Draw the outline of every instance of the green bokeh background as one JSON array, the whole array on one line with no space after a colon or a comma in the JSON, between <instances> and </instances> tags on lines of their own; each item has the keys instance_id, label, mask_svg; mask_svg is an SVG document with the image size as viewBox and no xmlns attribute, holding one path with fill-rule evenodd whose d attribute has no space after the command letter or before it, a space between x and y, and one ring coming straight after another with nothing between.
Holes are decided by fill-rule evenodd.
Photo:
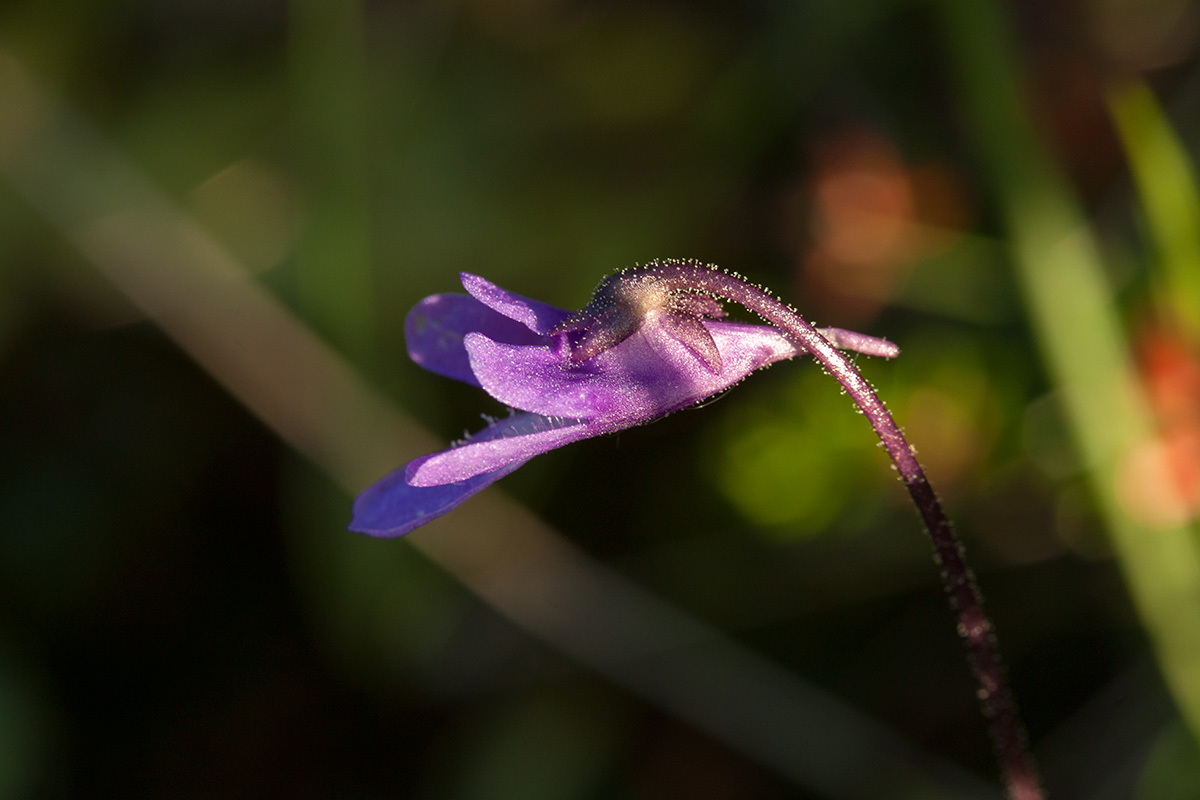
<instances>
[{"instance_id":1,"label":"green bokeh background","mask_svg":"<svg viewBox=\"0 0 1200 800\"><path fill-rule=\"evenodd\" d=\"M1189 649L1200 628L1195 518L1165 522L1129 513L1120 465L1150 422L1143 405L1116 402L1148 325L1163 325L1200 366L1200 211L1191 177L1200 133L1200 8L1174 0L1044 4L900 0L726 3L419 0L413 2L8 0L0 4L0 76L27 75L36 97L0 90L0 797L673 798L959 797L956 789L825 784L780 772L749 743L730 743L514 623L407 541L371 541L345 531L351 500L337 465L300 454L172 341L74 236L93 214L152 196L180 211L387 400L447 443L503 409L480 393L418 370L404 355L403 314L426 294L456 290L463 269L562 307L578 307L606 272L655 257L686 256L722 264L774 289L819 324L858 328L900 343L901 358L859 364L910 434L963 537L982 584L1052 796L1194 798L1200 790L1200 655ZM799 360L756 375L704 408L538 458L497 486L597 561L876 721L943 767L998 785L989 744L927 542L874 437L834 382ZM861 139L892 158L901 182L930 169L950 189L916 196L915 224L940 242L888 260L883 293L849 299L812 277L821 241L822 153ZM66 137L39 150L20 140L22 120L42 102L63 110ZM108 172L30 153L72 153L73 141L115 159ZM814 724L840 725L835 710L812 708ZM160 248L162 276L182 268ZM247 363L271 361L246 341Z\"/></svg>"}]
</instances>

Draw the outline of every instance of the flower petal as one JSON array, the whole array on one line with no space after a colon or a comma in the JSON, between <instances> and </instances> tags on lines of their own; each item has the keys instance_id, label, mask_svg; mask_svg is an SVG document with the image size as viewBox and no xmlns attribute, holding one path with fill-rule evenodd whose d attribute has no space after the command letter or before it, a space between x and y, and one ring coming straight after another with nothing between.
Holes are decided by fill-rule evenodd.
<instances>
[{"instance_id":1,"label":"flower petal","mask_svg":"<svg viewBox=\"0 0 1200 800\"><path fill-rule=\"evenodd\" d=\"M717 344L699 317L673 312L665 312L659 315L660 323L671 337L689 349L705 366L711 373L720 373L722 365L722 360Z\"/></svg>"},{"instance_id":2,"label":"flower petal","mask_svg":"<svg viewBox=\"0 0 1200 800\"><path fill-rule=\"evenodd\" d=\"M545 341L523 324L506 317L473 298L463 294L441 294L425 298L410 311L405 320L405 331L408 353L414 362L432 372L477 386L478 382L471 370L462 337L469 332L479 332L495 340L512 344L531 345Z\"/></svg>"},{"instance_id":3,"label":"flower petal","mask_svg":"<svg viewBox=\"0 0 1200 800\"><path fill-rule=\"evenodd\" d=\"M515 346L497 342L477 333L463 339L476 376L487 393L511 407L551 417L570 417L596 422L632 425L671 413L726 389L757 369L775 361L795 355L796 350L780 332L765 326L713 321L704 322L722 357L721 369L715 372L654 319L648 319L638 333L581 365L569 366L563 356L546 346Z\"/></svg>"},{"instance_id":4,"label":"flower petal","mask_svg":"<svg viewBox=\"0 0 1200 800\"><path fill-rule=\"evenodd\" d=\"M604 426L589 426L576 419L552 419L534 414L515 414L510 417L494 422L465 443L449 450L416 459L406 467L406 477L409 484L415 487L431 487L463 481L516 464L522 464L531 457L579 440L607 432Z\"/></svg>"},{"instance_id":5,"label":"flower petal","mask_svg":"<svg viewBox=\"0 0 1200 800\"><path fill-rule=\"evenodd\" d=\"M360 494L354 504L350 530L378 537L395 537L403 535L437 517L449 512L471 496L520 467L524 461L514 461L494 471L477 475L467 480L438 486L414 487L405 481L405 468L395 470Z\"/></svg>"},{"instance_id":6,"label":"flower petal","mask_svg":"<svg viewBox=\"0 0 1200 800\"><path fill-rule=\"evenodd\" d=\"M519 322L535 333L545 336L552 329L570 316L570 312L508 291L478 276L465 272L460 274L461 283L470 295L489 308L508 318Z\"/></svg>"},{"instance_id":7,"label":"flower petal","mask_svg":"<svg viewBox=\"0 0 1200 800\"><path fill-rule=\"evenodd\" d=\"M838 328L819 328L818 331L832 344L839 349L848 350L872 356L878 356L886 358L893 358L899 355L900 351L898 346L888 340Z\"/></svg>"}]
</instances>

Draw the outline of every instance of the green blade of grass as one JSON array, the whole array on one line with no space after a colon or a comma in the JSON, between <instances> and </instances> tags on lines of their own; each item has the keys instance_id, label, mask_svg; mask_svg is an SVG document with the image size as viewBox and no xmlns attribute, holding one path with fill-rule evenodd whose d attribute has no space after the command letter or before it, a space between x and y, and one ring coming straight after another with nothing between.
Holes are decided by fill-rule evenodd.
<instances>
[{"instance_id":1,"label":"green blade of grass","mask_svg":"<svg viewBox=\"0 0 1200 800\"><path fill-rule=\"evenodd\" d=\"M1125 80L1112 86L1108 94L1109 106L1128 159L1149 230L1157 249L1162 270L1162 287L1163 300L1171 316L1187 325L1193 333L1200 333L1200 198L1190 157L1151 91L1141 81Z\"/></svg>"},{"instance_id":2,"label":"green blade of grass","mask_svg":"<svg viewBox=\"0 0 1200 800\"><path fill-rule=\"evenodd\" d=\"M1007 20L991 0L944 0L940 6L966 121L990 174L991 188L1005 215L1017 270L1030 317L1049 374L1062 399L1097 502L1104 517L1125 581L1171 692L1194 734L1200 737L1200 557L1194 530L1184 525L1150 525L1130 515L1118 496L1121 462L1135 445L1153 435L1153 422L1138 387L1124 333L1101 264L1098 249L1083 212L1033 131L1021 97L1017 66Z\"/></svg>"}]
</instances>

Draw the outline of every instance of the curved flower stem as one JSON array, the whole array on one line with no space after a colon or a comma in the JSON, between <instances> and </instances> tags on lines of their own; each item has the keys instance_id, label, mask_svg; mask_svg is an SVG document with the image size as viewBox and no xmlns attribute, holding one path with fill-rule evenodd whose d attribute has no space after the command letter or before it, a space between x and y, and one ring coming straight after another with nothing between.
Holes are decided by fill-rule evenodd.
<instances>
[{"instance_id":1,"label":"curved flower stem","mask_svg":"<svg viewBox=\"0 0 1200 800\"><path fill-rule=\"evenodd\" d=\"M776 327L815 358L842 385L867 418L894 463L928 530L951 604L958 617L958 631L967 645L969 662L979 684L978 694L1010 796L1013 800L1037 800L1044 797L1011 689L1007 683L992 623L984 612L982 597L958 539L913 450L889 411L855 366L794 310L764 289L745 282L740 276L692 261L660 261L644 267L656 277L680 289L705 291L742 305Z\"/></svg>"}]
</instances>

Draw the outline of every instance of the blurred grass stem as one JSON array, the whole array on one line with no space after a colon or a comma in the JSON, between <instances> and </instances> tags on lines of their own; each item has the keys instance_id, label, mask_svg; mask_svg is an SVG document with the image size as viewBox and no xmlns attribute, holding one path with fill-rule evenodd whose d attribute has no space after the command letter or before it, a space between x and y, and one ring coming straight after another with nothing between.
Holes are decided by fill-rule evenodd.
<instances>
[{"instance_id":1,"label":"blurred grass stem","mask_svg":"<svg viewBox=\"0 0 1200 800\"><path fill-rule=\"evenodd\" d=\"M1154 435L1153 423L1137 383L1117 311L1086 218L1034 132L1019 86L1019 73L1007 19L993 0L943 0L940 6L964 112L1006 219L1014 249L1014 262L1047 370L1060 396L1093 493L1102 512L1134 604L1149 635L1166 682L1193 734L1200 740L1200 549L1194 528L1180 524L1149 525L1132 515L1119 496L1121 462L1136 444Z\"/></svg>"},{"instance_id":2,"label":"blurred grass stem","mask_svg":"<svg viewBox=\"0 0 1200 800\"><path fill-rule=\"evenodd\" d=\"M1148 86L1138 80L1128 79L1112 84L1108 94L1109 106L1128 158L1149 229L1161 264L1163 304L1171 322L1182 322L1193 337L1200 337L1200 193L1197 189L1194 168L1185 148L1174 133L1166 116Z\"/></svg>"},{"instance_id":3,"label":"blurred grass stem","mask_svg":"<svg viewBox=\"0 0 1200 800\"><path fill-rule=\"evenodd\" d=\"M369 86L362 7L358 0L291 0L291 65L296 156L305 191L303 209L304 223L295 256L296 291L300 307L319 332L344 351L371 364L374 302L369 193Z\"/></svg>"}]
</instances>

